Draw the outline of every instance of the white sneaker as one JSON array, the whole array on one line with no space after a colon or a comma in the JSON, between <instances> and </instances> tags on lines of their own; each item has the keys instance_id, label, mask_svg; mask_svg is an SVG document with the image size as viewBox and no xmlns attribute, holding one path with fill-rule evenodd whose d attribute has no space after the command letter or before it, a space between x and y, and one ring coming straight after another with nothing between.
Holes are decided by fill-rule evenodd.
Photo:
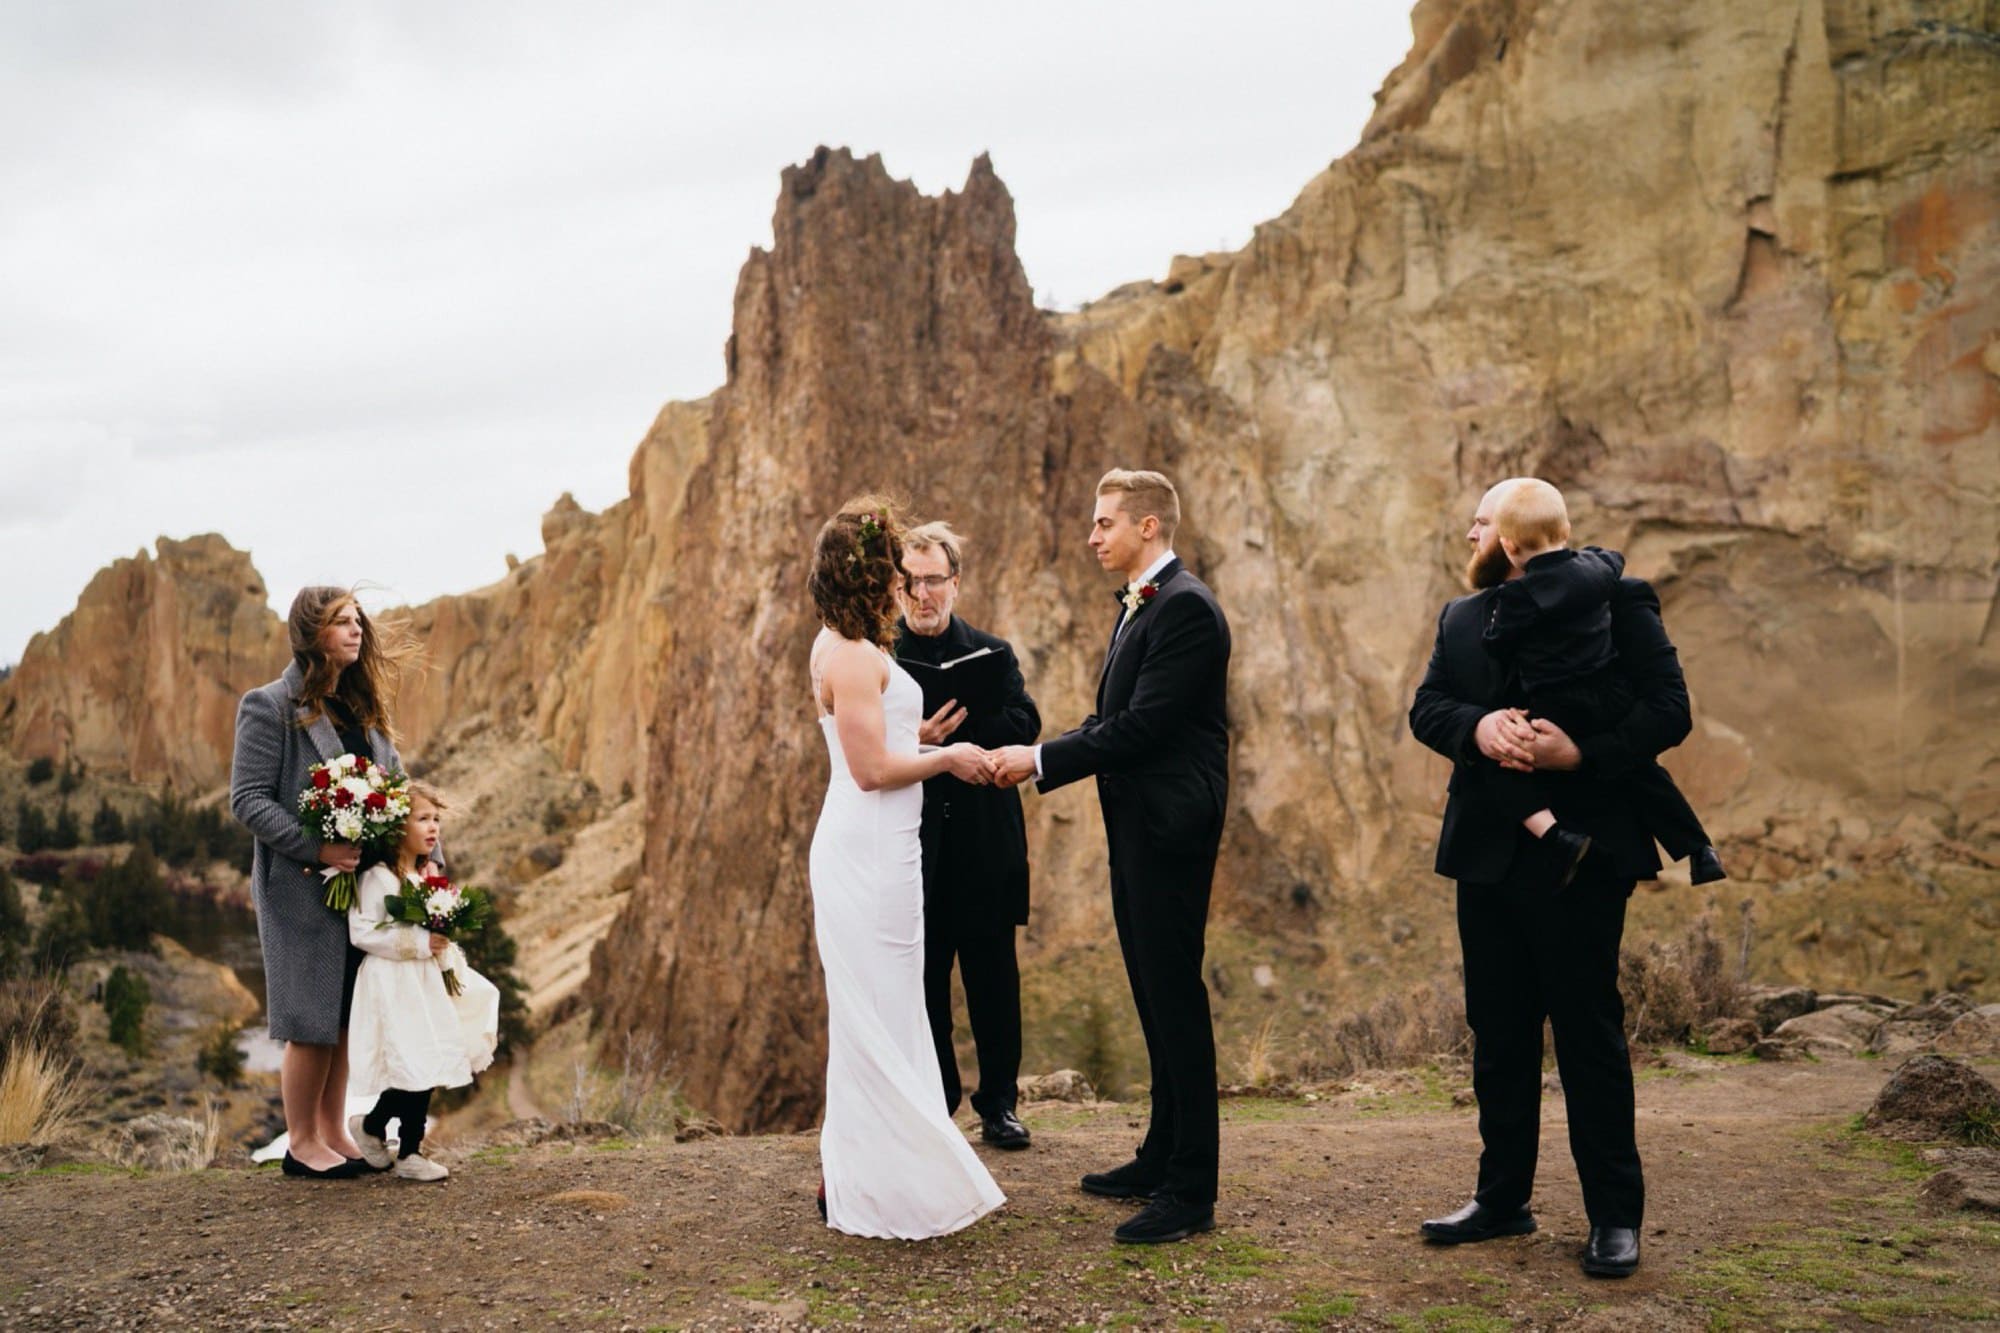
<instances>
[{"instance_id":1,"label":"white sneaker","mask_svg":"<svg viewBox=\"0 0 2000 1333\"><path fill-rule=\"evenodd\" d=\"M450 1175L447 1168L419 1154L413 1154L395 1159L394 1174L399 1178L423 1182L442 1181Z\"/></svg>"},{"instance_id":2,"label":"white sneaker","mask_svg":"<svg viewBox=\"0 0 2000 1333\"><path fill-rule=\"evenodd\" d=\"M395 1160L385 1140L366 1131L364 1125L365 1116L355 1115L348 1118L347 1126L351 1137L361 1151L363 1160L376 1171L389 1169Z\"/></svg>"}]
</instances>

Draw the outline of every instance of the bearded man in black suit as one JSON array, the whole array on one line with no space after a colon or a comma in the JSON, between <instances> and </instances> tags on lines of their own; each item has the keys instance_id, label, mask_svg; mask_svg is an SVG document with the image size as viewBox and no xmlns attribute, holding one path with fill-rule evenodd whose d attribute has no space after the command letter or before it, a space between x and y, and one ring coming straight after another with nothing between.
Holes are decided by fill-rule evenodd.
<instances>
[{"instance_id":1,"label":"bearded man in black suit","mask_svg":"<svg viewBox=\"0 0 2000 1333\"><path fill-rule=\"evenodd\" d=\"M1089 775L1096 778L1107 839L1114 920L1147 1048L1151 1077L1151 1116L1135 1161L1081 1179L1085 1192L1150 1202L1113 1233L1120 1243L1173 1242L1212 1227L1218 1174L1219 1124L1213 1032L1202 968L1210 890L1227 801L1228 747L1225 702L1230 640L1229 625L1211 590L1176 558L1171 546L1181 508L1173 483L1158 472L1114 470L1099 481L1089 543L1101 566L1125 579L1098 683L1095 712L1073 730L1038 747L1009 747L994 756L996 782L1012 783L1034 776L1044 794Z\"/></svg>"},{"instance_id":2,"label":"bearded man in black suit","mask_svg":"<svg viewBox=\"0 0 2000 1333\"><path fill-rule=\"evenodd\" d=\"M956 960L978 1058L979 1086L971 1097L985 1143L1015 1151L1030 1147L1030 1133L1016 1115L1022 1031L1015 931L1029 920L1029 867L1019 792L966 783L947 773L925 781L920 838L923 864L926 1009L939 1061L947 1110L955 1115L963 1095L953 1035L952 972ZM904 617L897 626L896 657L937 667L985 650L1005 655L999 674L1006 680L996 703L972 709L948 699L919 725L919 742L939 746L952 737L990 748L1031 742L1041 733L1039 715L1007 641L974 628L953 613L962 571L963 540L947 523L932 521L904 533Z\"/></svg>"},{"instance_id":3,"label":"bearded man in black suit","mask_svg":"<svg viewBox=\"0 0 2000 1333\"><path fill-rule=\"evenodd\" d=\"M1637 1269L1645 1190L1635 1135L1634 1090L1616 976L1626 904L1637 880L1656 878L1661 861L1625 778L1683 739L1692 727L1686 686L1653 589L1641 580L1621 578L1609 602L1617 664L1636 697L1630 711L1604 732L1572 739L1551 722L1514 707L1516 685L1482 640L1496 589L1516 572L1500 545L1493 518L1503 496L1523 478L1494 485L1479 502L1470 528L1467 582L1476 590L1442 609L1432 656L1409 715L1415 737L1454 763L1434 869L1457 882L1457 911L1464 966L1467 1017L1475 1038L1473 1077L1482 1146L1475 1199L1455 1213L1423 1222L1421 1231L1433 1243L1455 1244L1533 1232L1537 1224L1529 1208L1538 1149L1543 1022L1553 1028L1570 1138L1590 1226L1582 1263L1591 1276L1624 1277ZM1483 765L1544 772L1557 821L1588 836L1591 845L1566 888L1547 844L1529 834L1479 775Z\"/></svg>"}]
</instances>

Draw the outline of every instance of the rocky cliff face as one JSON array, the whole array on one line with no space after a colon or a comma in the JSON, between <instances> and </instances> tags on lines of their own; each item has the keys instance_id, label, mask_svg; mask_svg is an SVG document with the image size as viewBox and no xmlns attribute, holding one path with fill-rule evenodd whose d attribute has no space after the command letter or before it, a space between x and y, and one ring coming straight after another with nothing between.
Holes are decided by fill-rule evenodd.
<instances>
[{"instance_id":1,"label":"rocky cliff face","mask_svg":"<svg viewBox=\"0 0 2000 1333\"><path fill-rule=\"evenodd\" d=\"M97 573L61 625L32 639L12 677L0 684L0 740L17 756L78 760L96 772L123 774L152 784L170 779L184 795L226 781L237 703L243 691L271 680L287 658L284 626L268 607L266 587L247 556L213 533L182 541L160 538L156 556L142 551Z\"/></svg>"},{"instance_id":2,"label":"rocky cliff face","mask_svg":"<svg viewBox=\"0 0 2000 1333\"><path fill-rule=\"evenodd\" d=\"M1073 315L1038 312L1014 254L1012 201L983 158L960 191L929 199L872 160L826 150L784 174L770 252L754 252L739 281L727 383L705 402L668 406L633 459L633 496L595 517L560 503L544 525L548 551L492 587L418 609L435 669L400 704L415 750L530 741L608 793L633 781L645 805L641 872L584 986L603 1030L661 1031L690 1097L737 1128L809 1123L824 1052L804 860L827 763L803 675L813 625L802 585L813 531L846 494L886 487L971 535L961 614L1014 640L1052 731L1086 713L1111 603L1083 544L1095 477L1111 464L1160 466L1180 481L1188 510L1178 549L1217 590L1235 625L1233 798L1216 902L1218 1011L1305 1044L1386 985L1450 966L1449 892L1427 872L1444 767L1408 738L1403 718L1441 603L1457 593L1465 517L1491 480L1536 472L1566 488L1580 539L1620 547L1659 588L1697 700L1697 734L1668 758L1737 872L1720 902L1750 901L1754 972L1910 992L2000 977L2000 773L1991 756L2000 706L2000 20L1983 0L1625 3L1620 0L1421 0L1410 57L1386 82L1362 145L1318 176L1240 252L1188 258ZM1111 977L1095 798L1075 789L1028 803L1037 885L1031 975ZM88 657L54 654L0 688L16 753L76 725ZM95 699L147 699L156 640ZM1684 889L1641 900L1635 921L1676 922L1697 906ZM126 732L95 723L107 756Z\"/></svg>"},{"instance_id":3,"label":"rocky cliff face","mask_svg":"<svg viewBox=\"0 0 2000 1333\"><path fill-rule=\"evenodd\" d=\"M1080 547L1093 479L1112 460L1172 471L1189 500L1182 551L1217 589L1238 628L1232 687L1235 787L1217 912L1310 963L1335 995L1366 990L1389 954L1450 958L1445 896L1423 870L1444 773L1401 724L1440 603L1455 594L1465 516L1492 479L1531 471L1566 487L1582 538L1624 548L1661 590L1699 702L1700 729L1675 762L1742 874L1773 882L1828 868L1883 895L1981 894L2000 818L1989 740L2000 722L2000 650L1989 631L1999 559L2000 35L1983 5L1439 2L1418 6L1413 54L1388 82L1362 147L1330 167L1240 253L1195 259L1072 317L1035 319L1010 251L1007 199L982 162L962 194L926 201L870 163L827 154L786 175L771 254L753 256L739 288L730 385L720 392L683 523L730 539L702 561L741 580L714 623L678 622L655 729L645 874L597 957L593 992L607 1023L665 1028L693 1095L741 1125L806 1122L819 1055L803 860L824 768L800 679L811 626L799 584L812 527L848 491L887 484L966 525L978 543L962 611L1016 641L1053 726L1085 712L1107 603ZM1042 946L1106 934L1090 797L1031 801ZM1904 982L1982 975L1992 950L1915 943ZM1905 874L1911 855L1970 880Z\"/></svg>"}]
</instances>

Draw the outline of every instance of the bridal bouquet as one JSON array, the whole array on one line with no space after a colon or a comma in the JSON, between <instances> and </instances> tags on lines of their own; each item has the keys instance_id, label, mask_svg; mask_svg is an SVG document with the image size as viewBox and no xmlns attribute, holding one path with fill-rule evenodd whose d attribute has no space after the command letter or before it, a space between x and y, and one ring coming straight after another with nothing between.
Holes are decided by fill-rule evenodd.
<instances>
[{"instance_id":1,"label":"bridal bouquet","mask_svg":"<svg viewBox=\"0 0 2000 1333\"><path fill-rule=\"evenodd\" d=\"M400 842L410 807L407 776L399 770L388 769L360 756L345 754L311 768L307 785L299 797L299 814L305 834L319 842L348 842L380 857L390 857ZM328 867L321 872L326 882L324 901L328 908L344 913L354 904L356 879L355 873Z\"/></svg>"},{"instance_id":2,"label":"bridal bouquet","mask_svg":"<svg viewBox=\"0 0 2000 1333\"><path fill-rule=\"evenodd\" d=\"M479 888L460 889L442 874L407 875L401 893L388 895L384 900L385 920L382 927L397 923L415 925L450 938L471 934L483 925L491 909L491 895ZM463 954L453 946L440 961L447 992L455 998L463 992L454 968L446 961Z\"/></svg>"}]
</instances>

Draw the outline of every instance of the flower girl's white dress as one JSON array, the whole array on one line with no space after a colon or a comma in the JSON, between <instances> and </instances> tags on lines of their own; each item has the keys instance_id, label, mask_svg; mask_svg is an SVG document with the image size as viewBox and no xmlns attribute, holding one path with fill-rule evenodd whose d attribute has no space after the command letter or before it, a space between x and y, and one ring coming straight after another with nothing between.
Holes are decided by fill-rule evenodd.
<instances>
[{"instance_id":1,"label":"flower girl's white dress","mask_svg":"<svg viewBox=\"0 0 2000 1333\"><path fill-rule=\"evenodd\" d=\"M472 969L455 943L434 959L429 950L429 932L418 926L386 920L384 898L399 891L395 872L379 864L361 875L348 916L350 940L366 953L357 975L348 1025L349 1098L374 1097L388 1087L411 1091L463 1086L492 1063L497 1042L499 995L496 986ZM447 966L457 974L463 993L452 998L442 978Z\"/></svg>"},{"instance_id":2,"label":"flower girl's white dress","mask_svg":"<svg viewBox=\"0 0 2000 1333\"><path fill-rule=\"evenodd\" d=\"M926 1016L922 978L924 955L923 899L919 834L923 796L922 785L864 793L852 779L831 714L819 718L831 757L831 778L809 860L816 937L827 986L829 1038L825 1112L820 1141L829 1226L861 1236L913 1239L942 1235L965 1227L1006 1200L945 1108L942 1079ZM923 695L917 683L890 659L882 698L889 752L917 754Z\"/></svg>"}]
</instances>

